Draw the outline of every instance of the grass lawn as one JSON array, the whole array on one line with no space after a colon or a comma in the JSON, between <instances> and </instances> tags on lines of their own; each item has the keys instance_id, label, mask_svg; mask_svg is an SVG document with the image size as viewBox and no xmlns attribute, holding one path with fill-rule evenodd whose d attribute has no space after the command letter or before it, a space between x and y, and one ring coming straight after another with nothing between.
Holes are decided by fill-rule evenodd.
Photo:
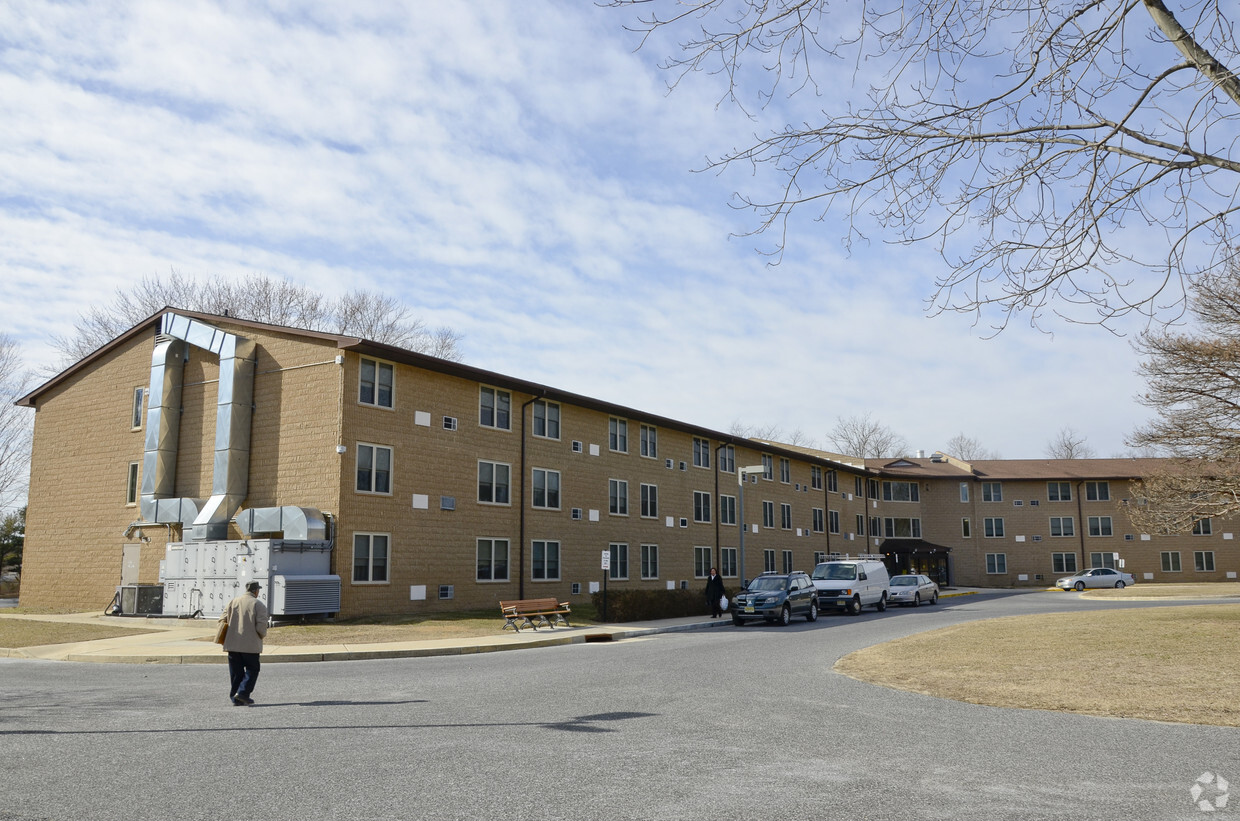
<instances>
[{"instance_id":1,"label":"grass lawn","mask_svg":"<svg viewBox=\"0 0 1240 821\"><path fill-rule=\"evenodd\" d=\"M154 632L150 630L130 628L108 625L58 622L8 618L0 618L0 648L10 649L81 642Z\"/></svg>"}]
</instances>

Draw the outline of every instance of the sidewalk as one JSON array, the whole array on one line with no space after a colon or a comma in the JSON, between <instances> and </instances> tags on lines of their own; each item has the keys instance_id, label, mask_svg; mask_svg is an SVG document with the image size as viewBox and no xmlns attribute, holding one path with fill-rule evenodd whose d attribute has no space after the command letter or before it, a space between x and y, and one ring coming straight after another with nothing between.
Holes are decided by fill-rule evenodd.
<instances>
[{"instance_id":1,"label":"sidewalk","mask_svg":"<svg viewBox=\"0 0 1240 821\"><path fill-rule=\"evenodd\" d=\"M281 647L268 641L262 655L263 663L342 661L469 654L628 639L643 636L731 626L731 620L726 615L718 620L703 616L634 623L530 629L517 633L501 629L499 618L494 636L406 641L372 644L346 644ZM0 610L0 618L87 623L150 630L154 632L76 643L7 649L0 648L0 657L83 662L161 664L225 664L228 656L210 640L215 634L215 620L119 617L88 613L50 616L42 615L7 614ZM941 598L974 594L977 590L956 589L942 593Z\"/></svg>"}]
</instances>

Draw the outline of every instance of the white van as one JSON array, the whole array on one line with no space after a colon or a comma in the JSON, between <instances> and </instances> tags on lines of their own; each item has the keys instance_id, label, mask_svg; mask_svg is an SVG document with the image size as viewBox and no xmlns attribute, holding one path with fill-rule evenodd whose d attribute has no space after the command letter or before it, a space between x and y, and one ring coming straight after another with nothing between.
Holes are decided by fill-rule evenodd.
<instances>
[{"instance_id":1,"label":"white van","mask_svg":"<svg viewBox=\"0 0 1240 821\"><path fill-rule=\"evenodd\" d=\"M873 605L880 612L886 610L889 581L889 575L885 565L880 559L859 557L831 560L816 565L811 576L818 593L819 609L837 608L853 615L859 614L863 606Z\"/></svg>"}]
</instances>

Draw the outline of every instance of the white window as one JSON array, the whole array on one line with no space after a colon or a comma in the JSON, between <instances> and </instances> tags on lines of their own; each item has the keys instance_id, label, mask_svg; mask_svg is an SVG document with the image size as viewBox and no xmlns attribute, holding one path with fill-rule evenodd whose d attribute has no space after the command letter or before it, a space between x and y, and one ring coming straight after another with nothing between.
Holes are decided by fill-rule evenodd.
<instances>
[{"instance_id":1,"label":"white window","mask_svg":"<svg viewBox=\"0 0 1240 821\"><path fill-rule=\"evenodd\" d=\"M884 533L884 538L921 538L920 518L904 518L894 517L883 519Z\"/></svg>"},{"instance_id":2,"label":"white window","mask_svg":"<svg viewBox=\"0 0 1240 821\"><path fill-rule=\"evenodd\" d=\"M1071 484L1068 482L1047 482L1047 497L1049 502L1066 501L1071 501L1072 497L1071 492Z\"/></svg>"},{"instance_id":3,"label":"white window","mask_svg":"<svg viewBox=\"0 0 1240 821\"><path fill-rule=\"evenodd\" d=\"M735 448L731 445L727 445L722 448L719 453L719 470L722 472L731 473L735 473Z\"/></svg>"},{"instance_id":4,"label":"white window","mask_svg":"<svg viewBox=\"0 0 1240 821\"><path fill-rule=\"evenodd\" d=\"M919 502L919 486L917 482L895 481L883 481L882 488L884 501L901 502Z\"/></svg>"},{"instance_id":5,"label":"white window","mask_svg":"<svg viewBox=\"0 0 1240 821\"><path fill-rule=\"evenodd\" d=\"M1194 559L1195 569L1199 572L1213 572L1215 569L1215 556L1213 551L1194 551Z\"/></svg>"},{"instance_id":6,"label":"white window","mask_svg":"<svg viewBox=\"0 0 1240 821\"><path fill-rule=\"evenodd\" d=\"M609 482L609 513L616 515L628 515L627 498L627 481L623 480L611 479Z\"/></svg>"},{"instance_id":7,"label":"white window","mask_svg":"<svg viewBox=\"0 0 1240 821\"><path fill-rule=\"evenodd\" d=\"M987 574L1004 574L1007 572L1006 567L1006 554L1002 553L988 553L986 556L986 570Z\"/></svg>"},{"instance_id":8,"label":"white window","mask_svg":"<svg viewBox=\"0 0 1240 821\"><path fill-rule=\"evenodd\" d=\"M1090 567L1105 568L1115 569L1117 555L1113 552L1091 552L1090 557Z\"/></svg>"},{"instance_id":9,"label":"white window","mask_svg":"<svg viewBox=\"0 0 1240 821\"><path fill-rule=\"evenodd\" d=\"M694 522L707 523L711 522L711 496L708 492L694 491L693 496Z\"/></svg>"},{"instance_id":10,"label":"white window","mask_svg":"<svg viewBox=\"0 0 1240 821\"><path fill-rule=\"evenodd\" d=\"M813 508L811 513L812 519L812 531L816 533L820 533L824 531L824 511L820 508Z\"/></svg>"},{"instance_id":11,"label":"white window","mask_svg":"<svg viewBox=\"0 0 1240 821\"><path fill-rule=\"evenodd\" d=\"M969 502L969 484L964 482L959 484L960 500L963 504Z\"/></svg>"},{"instance_id":12,"label":"white window","mask_svg":"<svg viewBox=\"0 0 1240 821\"><path fill-rule=\"evenodd\" d=\"M609 578L613 580L628 578L628 563L627 544L621 543L613 543L609 545L610 559L610 563Z\"/></svg>"},{"instance_id":13,"label":"white window","mask_svg":"<svg viewBox=\"0 0 1240 821\"><path fill-rule=\"evenodd\" d=\"M785 503L781 503L780 507L781 511L781 528L785 530L792 530L792 508L791 504Z\"/></svg>"},{"instance_id":14,"label":"white window","mask_svg":"<svg viewBox=\"0 0 1240 821\"><path fill-rule=\"evenodd\" d=\"M840 523L839 512L834 510L827 510L828 522L828 530L830 533L837 534L840 532Z\"/></svg>"},{"instance_id":15,"label":"white window","mask_svg":"<svg viewBox=\"0 0 1240 821\"><path fill-rule=\"evenodd\" d=\"M509 541L505 539L479 538L477 542L477 564L476 577L478 581L507 581L509 577L508 569L509 563Z\"/></svg>"},{"instance_id":16,"label":"white window","mask_svg":"<svg viewBox=\"0 0 1240 821\"><path fill-rule=\"evenodd\" d=\"M511 430L511 397L509 392L483 386L480 390L480 405L479 424L484 427L506 430Z\"/></svg>"},{"instance_id":17,"label":"white window","mask_svg":"<svg viewBox=\"0 0 1240 821\"><path fill-rule=\"evenodd\" d=\"M509 504L510 472L510 465L502 463L480 460L478 464L478 502L492 504Z\"/></svg>"},{"instance_id":18,"label":"white window","mask_svg":"<svg viewBox=\"0 0 1240 821\"><path fill-rule=\"evenodd\" d=\"M384 583L388 582L389 534L373 533L355 533L353 543L353 583Z\"/></svg>"},{"instance_id":19,"label":"white window","mask_svg":"<svg viewBox=\"0 0 1240 821\"><path fill-rule=\"evenodd\" d=\"M764 572L775 572L776 568L776 554L774 549L767 549L763 551L763 556Z\"/></svg>"},{"instance_id":20,"label":"white window","mask_svg":"<svg viewBox=\"0 0 1240 821\"><path fill-rule=\"evenodd\" d=\"M533 508L560 509L560 486L561 476L559 471L535 468L532 471L532 504Z\"/></svg>"},{"instance_id":21,"label":"white window","mask_svg":"<svg viewBox=\"0 0 1240 821\"><path fill-rule=\"evenodd\" d=\"M855 532L859 535L865 536L865 517L861 514L857 514L855 517Z\"/></svg>"},{"instance_id":22,"label":"white window","mask_svg":"<svg viewBox=\"0 0 1240 821\"><path fill-rule=\"evenodd\" d=\"M1103 481L1092 481L1086 483L1085 487L1086 491L1086 499L1089 501L1106 501L1110 500L1109 487L1109 482Z\"/></svg>"},{"instance_id":23,"label":"white window","mask_svg":"<svg viewBox=\"0 0 1240 821\"><path fill-rule=\"evenodd\" d=\"M1161 553L1161 567L1163 572L1182 572L1181 559L1181 555L1179 551L1167 551Z\"/></svg>"},{"instance_id":24,"label":"white window","mask_svg":"<svg viewBox=\"0 0 1240 821\"><path fill-rule=\"evenodd\" d=\"M1113 535L1112 526L1112 520L1110 516L1092 516L1088 518L1089 536L1094 537L1107 537Z\"/></svg>"},{"instance_id":25,"label":"white window","mask_svg":"<svg viewBox=\"0 0 1240 821\"><path fill-rule=\"evenodd\" d=\"M971 519L965 516L961 521L961 528L962 538L971 538Z\"/></svg>"},{"instance_id":26,"label":"white window","mask_svg":"<svg viewBox=\"0 0 1240 821\"><path fill-rule=\"evenodd\" d=\"M534 540L532 544L532 565L531 576L532 580L547 581L560 580L560 543L556 541L550 541Z\"/></svg>"},{"instance_id":27,"label":"white window","mask_svg":"<svg viewBox=\"0 0 1240 821\"><path fill-rule=\"evenodd\" d=\"M721 495L719 499L719 519L721 524L726 525L737 525L736 513L737 497L729 495Z\"/></svg>"},{"instance_id":28,"label":"white window","mask_svg":"<svg viewBox=\"0 0 1240 821\"><path fill-rule=\"evenodd\" d=\"M394 370L391 364L377 361L372 359L362 358L360 366L358 400L360 404L389 408L393 408L394 384Z\"/></svg>"},{"instance_id":29,"label":"white window","mask_svg":"<svg viewBox=\"0 0 1240 821\"><path fill-rule=\"evenodd\" d=\"M612 417L609 420L609 449L614 452L627 453L627 420Z\"/></svg>"},{"instance_id":30,"label":"white window","mask_svg":"<svg viewBox=\"0 0 1240 821\"><path fill-rule=\"evenodd\" d=\"M1058 574L1071 574L1077 572L1077 557L1075 553L1069 552L1057 552L1052 554L1053 573Z\"/></svg>"},{"instance_id":31,"label":"white window","mask_svg":"<svg viewBox=\"0 0 1240 821\"><path fill-rule=\"evenodd\" d=\"M829 470L827 473L827 492L838 492L838 473L834 470Z\"/></svg>"},{"instance_id":32,"label":"white window","mask_svg":"<svg viewBox=\"0 0 1240 821\"><path fill-rule=\"evenodd\" d=\"M724 547L720 549L720 565L718 569L721 576L735 578L737 575L737 548Z\"/></svg>"},{"instance_id":33,"label":"white window","mask_svg":"<svg viewBox=\"0 0 1240 821\"><path fill-rule=\"evenodd\" d=\"M823 472L821 466L811 466L811 488L815 490L823 490Z\"/></svg>"},{"instance_id":34,"label":"white window","mask_svg":"<svg viewBox=\"0 0 1240 821\"><path fill-rule=\"evenodd\" d=\"M641 508L641 517L646 518L658 518L658 489L656 485L646 484L640 484Z\"/></svg>"},{"instance_id":35,"label":"white window","mask_svg":"<svg viewBox=\"0 0 1240 821\"><path fill-rule=\"evenodd\" d=\"M787 573L791 573L793 570L793 551L789 550L782 550L782 572Z\"/></svg>"},{"instance_id":36,"label":"white window","mask_svg":"<svg viewBox=\"0 0 1240 821\"><path fill-rule=\"evenodd\" d=\"M646 579L657 579L659 575L658 545L653 544L643 544L641 547L641 578Z\"/></svg>"},{"instance_id":37,"label":"white window","mask_svg":"<svg viewBox=\"0 0 1240 821\"><path fill-rule=\"evenodd\" d=\"M391 494L392 448L384 446L359 443L357 447L357 471L356 490L360 492L380 494Z\"/></svg>"},{"instance_id":38,"label":"white window","mask_svg":"<svg viewBox=\"0 0 1240 821\"><path fill-rule=\"evenodd\" d=\"M658 454L657 449L657 428L643 424L640 428L640 455L644 457L653 458L657 458Z\"/></svg>"},{"instance_id":39,"label":"white window","mask_svg":"<svg viewBox=\"0 0 1240 821\"><path fill-rule=\"evenodd\" d=\"M1192 530L1192 535L1201 536L1207 536L1212 535L1212 520L1209 518L1195 520Z\"/></svg>"},{"instance_id":40,"label":"white window","mask_svg":"<svg viewBox=\"0 0 1240 821\"><path fill-rule=\"evenodd\" d=\"M131 429L138 429L142 427L143 423L143 408L145 393L145 389L141 387L134 388L131 421Z\"/></svg>"},{"instance_id":41,"label":"white window","mask_svg":"<svg viewBox=\"0 0 1240 821\"><path fill-rule=\"evenodd\" d=\"M1000 482L982 482L982 502L998 502L1002 501L1002 487Z\"/></svg>"},{"instance_id":42,"label":"white window","mask_svg":"<svg viewBox=\"0 0 1240 821\"><path fill-rule=\"evenodd\" d=\"M694 546L694 570L695 578L706 578L709 573L709 569L713 566L712 559L712 549L708 546Z\"/></svg>"},{"instance_id":43,"label":"white window","mask_svg":"<svg viewBox=\"0 0 1240 821\"><path fill-rule=\"evenodd\" d=\"M773 456L769 454L761 454L761 462L763 466L763 478L767 480L773 480Z\"/></svg>"},{"instance_id":44,"label":"white window","mask_svg":"<svg viewBox=\"0 0 1240 821\"><path fill-rule=\"evenodd\" d=\"M773 528L775 525L774 501L762 501L763 528Z\"/></svg>"},{"instance_id":45,"label":"white window","mask_svg":"<svg viewBox=\"0 0 1240 821\"><path fill-rule=\"evenodd\" d=\"M789 459L781 457L779 462L780 470L780 482L786 484L791 484L791 468Z\"/></svg>"},{"instance_id":46,"label":"white window","mask_svg":"<svg viewBox=\"0 0 1240 821\"><path fill-rule=\"evenodd\" d=\"M560 436L560 419L561 411L559 403L549 402L540 399L533 402L533 436L558 440Z\"/></svg>"},{"instance_id":47,"label":"white window","mask_svg":"<svg viewBox=\"0 0 1240 821\"><path fill-rule=\"evenodd\" d=\"M1053 537L1073 537L1075 534L1073 517L1050 517L1050 535Z\"/></svg>"},{"instance_id":48,"label":"white window","mask_svg":"<svg viewBox=\"0 0 1240 821\"><path fill-rule=\"evenodd\" d=\"M1004 521L1002 517L986 517L984 520L984 537L989 538L1003 538L1005 534Z\"/></svg>"},{"instance_id":49,"label":"white window","mask_svg":"<svg viewBox=\"0 0 1240 821\"><path fill-rule=\"evenodd\" d=\"M139 486L138 482L139 474L139 462L130 462L128 466L126 500L126 505L135 505L138 500L138 496Z\"/></svg>"},{"instance_id":50,"label":"white window","mask_svg":"<svg viewBox=\"0 0 1240 821\"><path fill-rule=\"evenodd\" d=\"M710 441L703 438L693 437L693 466L710 469L711 463L711 448Z\"/></svg>"}]
</instances>

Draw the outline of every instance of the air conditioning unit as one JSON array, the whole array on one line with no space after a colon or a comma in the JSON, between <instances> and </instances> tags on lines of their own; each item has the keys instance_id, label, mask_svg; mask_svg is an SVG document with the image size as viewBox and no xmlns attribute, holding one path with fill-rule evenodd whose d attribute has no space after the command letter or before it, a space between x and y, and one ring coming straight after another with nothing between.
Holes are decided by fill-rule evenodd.
<instances>
[{"instance_id":1,"label":"air conditioning unit","mask_svg":"<svg viewBox=\"0 0 1240 821\"><path fill-rule=\"evenodd\" d=\"M447 496L441 496L441 510L446 510L450 511L456 509L456 502L455 497Z\"/></svg>"},{"instance_id":2,"label":"air conditioning unit","mask_svg":"<svg viewBox=\"0 0 1240 821\"><path fill-rule=\"evenodd\" d=\"M439 600L450 600L454 598L454 585L439 585Z\"/></svg>"},{"instance_id":3,"label":"air conditioning unit","mask_svg":"<svg viewBox=\"0 0 1240 821\"><path fill-rule=\"evenodd\" d=\"M325 575L293 576L277 575L272 577L269 593L269 609L272 616L287 615L332 614L340 612L341 584L340 575Z\"/></svg>"},{"instance_id":4,"label":"air conditioning unit","mask_svg":"<svg viewBox=\"0 0 1240 821\"><path fill-rule=\"evenodd\" d=\"M444 416L442 424L444 430L453 431L458 430L458 422L457 418L449 416Z\"/></svg>"},{"instance_id":5,"label":"air conditioning unit","mask_svg":"<svg viewBox=\"0 0 1240 821\"><path fill-rule=\"evenodd\" d=\"M163 585L150 585L137 584L121 586L117 589L121 615L157 615L163 613L163 597L164 589Z\"/></svg>"}]
</instances>

